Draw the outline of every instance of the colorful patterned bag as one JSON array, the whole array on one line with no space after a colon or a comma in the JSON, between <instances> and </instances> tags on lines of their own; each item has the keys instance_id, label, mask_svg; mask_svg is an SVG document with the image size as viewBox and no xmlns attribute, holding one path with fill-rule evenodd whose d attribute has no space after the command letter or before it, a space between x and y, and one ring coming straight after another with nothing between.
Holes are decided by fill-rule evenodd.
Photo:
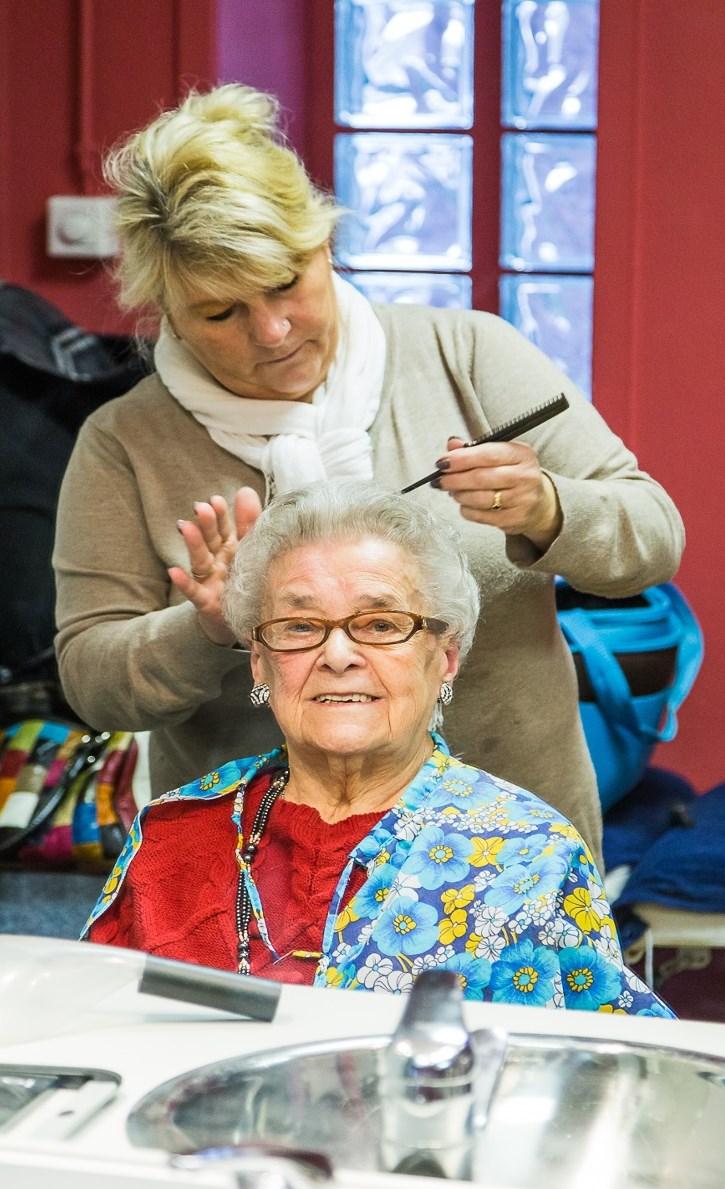
<instances>
[{"instance_id":1,"label":"colorful patterned bag","mask_svg":"<svg viewBox=\"0 0 725 1189\"><path fill-rule=\"evenodd\" d=\"M120 850L137 809L132 786L138 751L132 732L94 732L80 724L51 718L28 718L0 728L0 860L16 862L23 866L67 869L110 870Z\"/></svg>"}]
</instances>

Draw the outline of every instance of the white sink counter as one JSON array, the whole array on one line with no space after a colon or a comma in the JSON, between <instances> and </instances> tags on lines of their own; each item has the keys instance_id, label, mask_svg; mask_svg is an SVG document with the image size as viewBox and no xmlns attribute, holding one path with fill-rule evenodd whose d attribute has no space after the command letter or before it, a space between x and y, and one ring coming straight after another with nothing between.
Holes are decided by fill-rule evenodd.
<instances>
[{"instance_id":1,"label":"white sink counter","mask_svg":"<svg viewBox=\"0 0 725 1189\"><path fill-rule=\"evenodd\" d=\"M24 1133L20 1143L12 1128L0 1133L0 1184L11 1189L32 1189L41 1183L51 1189L84 1189L92 1185L110 1189L159 1185L190 1185L229 1186L232 1182L219 1170L201 1175L169 1171L167 1155L132 1146L126 1137L125 1122L128 1112L145 1093L175 1075L215 1060L307 1041L393 1032L404 1004L399 996L285 986L274 1022L256 1023L213 1011L138 993L133 982L105 996L85 1011L68 995L46 1012L29 989L24 1001L22 988L2 989L2 976L21 939L0 937L0 1065L52 1065L109 1069L123 1079L116 1097L72 1137L49 1144L40 1134ZM511 1032L586 1037L674 1048L725 1058L725 1025L503 1006L467 1002L464 1010L469 1028L495 1027ZM430 1179L339 1172L334 1183L341 1186L433 1186ZM56 955L75 943L47 941L47 959L50 969ZM12 1019L23 1019L23 1028L12 1029ZM52 1017L61 1028L66 1022L71 1031L58 1031ZM78 1000L82 1002L85 988L79 983ZM28 943L37 950L38 938ZM23 1031L24 1039L12 1039Z\"/></svg>"}]
</instances>

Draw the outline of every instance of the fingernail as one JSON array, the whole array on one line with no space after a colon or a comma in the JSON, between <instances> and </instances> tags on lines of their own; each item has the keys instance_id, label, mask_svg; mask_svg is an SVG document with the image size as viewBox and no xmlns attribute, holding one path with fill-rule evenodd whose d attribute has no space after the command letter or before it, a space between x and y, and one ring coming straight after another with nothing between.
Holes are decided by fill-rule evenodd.
<instances>
[{"instance_id":1,"label":"fingernail","mask_svg":"<svg viewBox=\"0 0 725 1189\"><path fill-rule=\"evenodd\" d=\"M176 521L176 526L178 533L182 533L185 521L181 519Z\"/></svg>"},{"instance_id":2,"label":"fingernail","mask_svg":"<svg viewBox=\"0 0 725 1189\"><path fill-rule=\"evenodd\" d=\"M194 512L197 513L200 506L200 502L196 500L193 504Z\"/></svg>"},{"instance_id":3,"label":"fingernail","mask_svg":"<svg viewBox=\"0 0 725 1189\"><path fill-rule=\"evenodd\" d=\"M450 468L450 460L444 458L440 458L442 459L436 460L435 465L437 469L445 471Z\"/></svg>"},{"instance_id":4,"label":"fingernail","mask_svg":"<svg viewBox=\"0 0 725 1189\"><path fill-rule=\"evenodd\" d=\"M441 477L435 477L430 481L430 485L435 488L440 488L441 484Z\"/></svg>"}]
</instances>

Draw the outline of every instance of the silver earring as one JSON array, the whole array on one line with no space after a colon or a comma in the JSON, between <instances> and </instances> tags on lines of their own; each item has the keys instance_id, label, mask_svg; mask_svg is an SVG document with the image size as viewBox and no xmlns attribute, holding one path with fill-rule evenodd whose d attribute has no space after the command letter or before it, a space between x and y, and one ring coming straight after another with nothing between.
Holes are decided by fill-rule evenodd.
<instances>
[{"instance_id":1,"label":"silver earring","mask_svg":"<svg viewBox=\"0 0 725 1189\"><path fill-rule=\"evenodd\" d=\"M260 683L255 683L249 695L250 701L254 707L263 707L269 703L270 695L270 688L265 681Z\"/></svg>"},{"instance_id":2,"label":"silver earring","mask_svg":"<svg viewBox=\"0 0 725 1189\"><path fill-rule=\"evenodd\" d=\"M450 705L453 699L453 687L448 681L444 681L440 688L439 695L439 699L442 705L446 706Z\"/></svg>"}]
</instances>

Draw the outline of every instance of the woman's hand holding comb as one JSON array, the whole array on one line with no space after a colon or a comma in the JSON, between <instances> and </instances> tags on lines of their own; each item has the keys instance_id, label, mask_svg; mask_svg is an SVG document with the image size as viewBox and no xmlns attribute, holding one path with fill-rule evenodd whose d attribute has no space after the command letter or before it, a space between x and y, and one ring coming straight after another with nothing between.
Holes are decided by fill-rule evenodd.
<instances>
[{"instance_id":1,"label":"woman's hand holding comb","mask_svg":"<svg viewBox=\"0 0 725 1189\"><path fill-rule=\"evenodd\" d=\"M432 484L456 500L465 519L498 527L508 535L525 535L543 554L560 532L562 515L554 483L541 468L535 451L527 444L520 442L492 442L468 446L462 438L450 437L446 452L435 464L442 473Z\"/></svg>"}]
</instances>

